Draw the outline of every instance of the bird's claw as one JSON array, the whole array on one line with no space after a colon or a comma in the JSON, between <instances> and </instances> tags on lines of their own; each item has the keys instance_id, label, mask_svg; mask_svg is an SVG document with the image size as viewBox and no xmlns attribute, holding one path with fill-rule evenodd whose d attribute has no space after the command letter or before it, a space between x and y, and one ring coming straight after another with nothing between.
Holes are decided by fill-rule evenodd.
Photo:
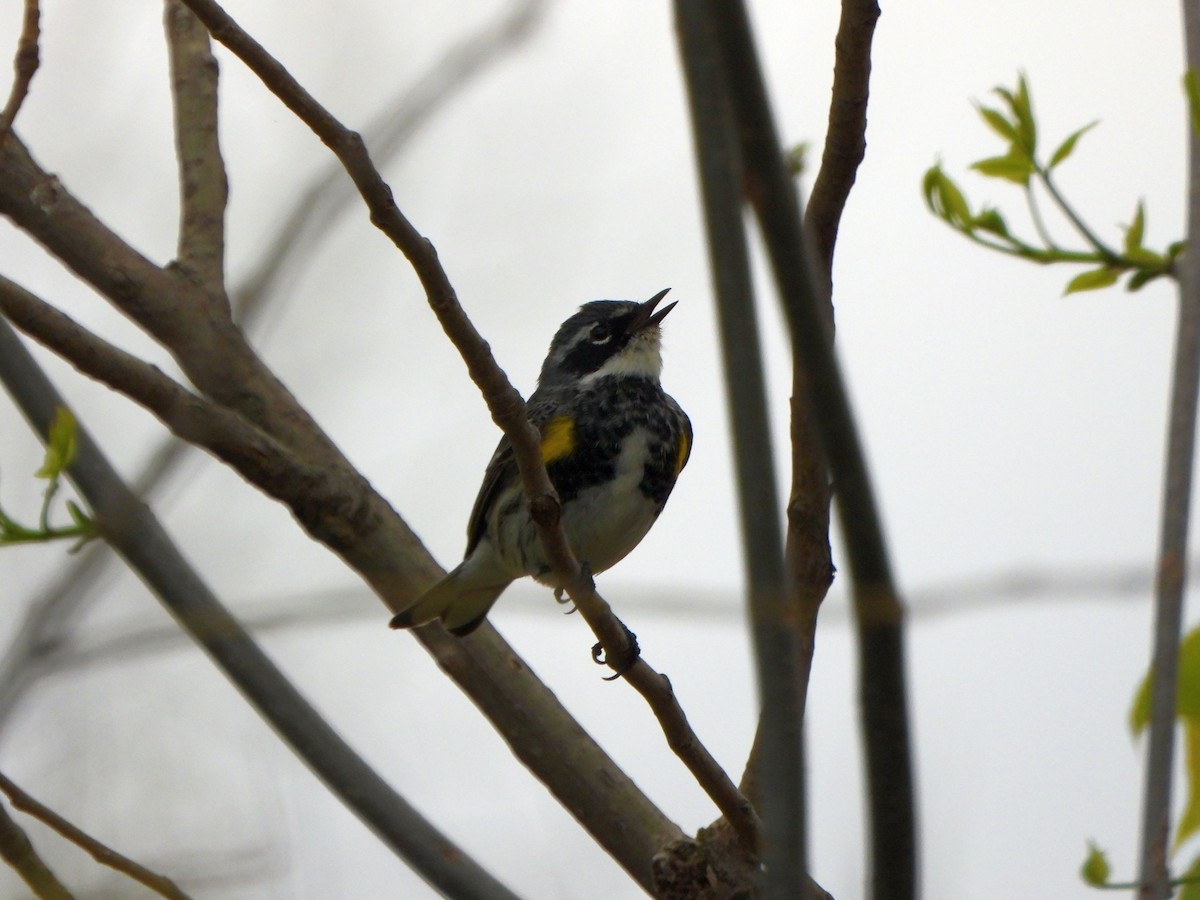
<instances>
[{"instance_id":1,"label":"bird's claw","mask_svg":"<svg viewBox=\"0 0 1200 900\"><path fill-rule=\"evenodd\" d=\"M593 661L597 664L610 666L614 670L614 674L605 678L606 681L616 680L629 671L640 657L640 648L635 634L622 623L626 638L626 648L618 660L612 660L605 658L603 645L599 642L593 645L591 652Z\"/></svg>"}]
</instances>

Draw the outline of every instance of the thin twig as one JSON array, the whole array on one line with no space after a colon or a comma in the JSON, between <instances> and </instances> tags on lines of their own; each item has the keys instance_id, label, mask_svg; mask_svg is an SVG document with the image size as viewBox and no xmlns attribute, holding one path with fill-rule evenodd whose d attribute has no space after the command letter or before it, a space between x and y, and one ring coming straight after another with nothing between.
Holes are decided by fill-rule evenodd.
<instances>
[{"instance_id":1,"label":"thin twig","mask_svg":"<svg viewBox=\"0 0 1200 900\"><path fill-rule=\"evenodd\" d=\"M20 875L37 897L43 900L73 900L73 896L39 855L25 832L12 818L4 807L0 804L0 856Z\"/></svg>"},{"instance_id":2,"label":"thin twig","mask_svg":"<svg viewBox=\"0 0 1200 900\"><path fill-rule=\"evenodd\" d=\"M543 20L548 0L515 0L508 8L454 45L422 75L387 101L364 128L362 136L378 166L383 167L394 158L435 114L446 108L450 100L535 33L535 26ZM334 159L301 190L273 237L264 243L265 249L242 285L233 291L235 314L246 328L253 323L264 300L276 290L281 273L295 274L291 264L311 258L313 244L328 234L329 225L358 196L339 161Z\"/></svg>"},{"instance_id":3,"label":"thin twig","mask_svg":"<svg viewBox=\"0 0 1200 900\"><path fill-rule=\"evenodd\" d=\"M24 791L4 774L0 772L0 788L8 797L14 808L26 813L39 820L67 840L84 850L98 862L123 874L169 900L189 900L189 896L178 887L171 879L150 870L135 861L112 849L80 829Z\"/></svg>"},{"instance_id":4,"label":"thin twig","mask_svg":"<svg viewBox=\"0 0 1200 900\"><path fill-rule=\"evenodd\" d=\"M1081 218L1071 205L1059 191L1048 170L1039 168L1037 172L1038 176L1054 203L1064 215L1084 240L1100 256L1107 262L1116 262L1123 258L1121 254L1111 248L1102 241Z\"/></svg>"},{"instance_id":5,"label":"thin twig","mask_svg":"<svg viewBox=\"0 0 1200 900\"><path fill-rule=\"evenodd\" d=\"M524 402L493 358L490 347L468 319L433 248L399 210L388 187L373 164L360 135L346 128L302 87L279 62L239 26L220 6L210 0L183 0L208 27L213 37L237 55L289 109L301 119L339 158L371 211L371 220L406 256L424 287L431 309L464 359L471 377L487 401L492 416L511 442L533 516L552 567L560 576L564 587L599 640L608 661L619 673L627 668L633 649L627 632L574 558L558 519L559 503L541 458L539 434L526 418ZM703 777L702 786L721 810L744 822L748 805L693 734L687 740L671 742L693 773ZM668 715L678 708L667 681L649 670L635 676L640 693L657 697L651 708ZM680 714L660 722L666 734L691 730Z\"/></svg>"},{"instance_id":6,"label":"thin twig","mask_svg":"<svg viewBox=\"0 0 1200 900\"><path fill-rule=\"evenodd\" d=\"M826 278L830 278L839 223L866 149L865 135L871 65L871 47L876 24L880 14L876 0L842 0L839 26L835 42L835 63L828 124L821 165L815 178L805 213L804 224L818 261L823 265Z\"/></svg>"},{"instance_id":7,"label":"thin twig","mask_svg":"<svg viewBox=\"0 0 1200 900\"><path fill-rule=\"evenodd\" d=\"M805 369L824 455L833 479L853 587L859 634L860 687L870 809L872 883L875 900L906 900L916 895L916 828L902 623L905 611L892 575L886 543L862 447L833 346L829 295L804 233L795 186L781 152L744 3L724 0L711 3L740 125L748 191L762 231L787 319L795 358Z\"/></svg>"},{"instance_id":8,"label":"thin twig","mask_svg":"<svg viewBox=\"0 0 1200 900\"><path fill-rule=\"evenodd\" d=\"M181 202L178 256L180 265L215 297L224 298L224 219L228 196L228 184L218 139L218 65L212 54L207 30L179 0L165 0L164 15L169 57Z\"/></svg>"},{"instance_id":9,"label":"thin twig","mask_svg":"<svg viewBox=\"0 0 1200 900\"><path fill-rule=\"evenodd\" d=\"M183 558L149 509L131 493L80 423L77 438L78 452L68 474L95 514L104 535L246 697L338 797L394 851L428 881L452 896L511 898L515 896L421 816L349 747L283 676ZM46 435L56 408L65 403L4 319L0 318L0 377L37 433Z\"/></svg>"},{"instance_id":10,"label":"thin twig","mask_svg":"<svg viewBox=\"0 0 1200 900\"><path fill-rule=\"evenodd\" d=\"M1167 440L1167 453L1162 504L1151 669L1151 709L1142 813L1138 900L1164 900L1172 894L1168 862L1180 630L1182 625L1198 393L1200 389L1200 255L1194 248L1200 247L1200 134L1194 126L1189 129L1189 160L1187 244L1190 249L1179 261L1179 305ZM1200 1L1183 0L1186 59L1190 70L1200 69Z\"/></svg>"},{"instance_id":11,"label":"thin twig","mask_svg":"<svg viewBox=\"0 0 1200 900\"><path fill-rule=\"evenodd\" d=\"M10 131L18 113L28 94L32 80L40 64L39 42L40 36L40 13L38 0L24 0L24 9L22 25L14 58L14 81L6 105L0 113L0 144L2 144Z\"/></svg>"}]
</instances>

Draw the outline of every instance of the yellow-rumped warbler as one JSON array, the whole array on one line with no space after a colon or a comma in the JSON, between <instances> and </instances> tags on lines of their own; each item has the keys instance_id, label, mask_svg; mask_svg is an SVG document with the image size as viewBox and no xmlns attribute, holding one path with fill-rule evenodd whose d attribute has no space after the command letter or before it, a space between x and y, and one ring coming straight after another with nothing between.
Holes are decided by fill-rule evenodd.
<instances>
[{"instance_id":1,"label":"yellow-rumped warbler","mask_svg":"<svg viewBox=\"0 0 1200 900\"><path fill-rule=\"evenodd\" d=\"M661 386L661 322L675 303L654 312L666 289L645 302L596 301L585 304L558 329L540 372L537 389L527 403L527 416L541 434L541 455L562 504L561 520L573 552L592 573L601 573L625 557L644 537L660 513L690 453L692 433L689 418ZM464 636L478 627L505 588L514 580L526 575L557 589L529 511L510 443L503 438L489 463L468 524L468 543L464 561L391 621L392 628L409 628L438 618L451 633Z\"/></svg>"}]
</instances>

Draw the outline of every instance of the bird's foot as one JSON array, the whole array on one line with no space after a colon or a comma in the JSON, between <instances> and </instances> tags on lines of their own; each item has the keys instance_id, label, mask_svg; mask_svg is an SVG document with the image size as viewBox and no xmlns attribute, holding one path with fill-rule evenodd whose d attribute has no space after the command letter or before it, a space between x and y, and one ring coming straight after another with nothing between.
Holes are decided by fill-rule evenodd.
<instances>
[{"instance_id":1,"label":"bird's foot","mask_svg":"<svg viewBox=\"0 0 1200 900\"><path fill-rule=\"evenodd\" d=\"M630 670L640 657L640 648L635 634L623 623L618 620L625 633L626 639L626 646L618 659L612 660L605 657L603 645L598 642L592 646L592 658L595 663L609 666L614 670L614 674L603 679L608 681L615 680Z\"/></svg>"}]
</instances>

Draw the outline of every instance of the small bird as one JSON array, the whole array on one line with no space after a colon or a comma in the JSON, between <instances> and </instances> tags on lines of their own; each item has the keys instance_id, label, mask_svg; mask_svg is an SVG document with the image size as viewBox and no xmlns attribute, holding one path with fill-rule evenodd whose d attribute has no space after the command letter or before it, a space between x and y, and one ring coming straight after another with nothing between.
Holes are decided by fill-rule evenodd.
<instances>
[{"instance_id":1,"label":"small bird","mask_svg":"<svg viewBox=\"0 0 1200 900\"><path fill-rule=\"evenodd\" d=\"M561 503L561 520L573 552L590 573L600 573L621 560L643 539L660 514L691 451L691 423L677 402L661 389L661 321L676 304L654 311L669 289L643 302L601 300L587 303L559 327L541 369L536 390L527 402L527 416L541 434L541 456ZM467 635L479 626L503 591L516 579L527 575L559 591L529 511L510 442L503 437L488 465L469 520L467 548L463 562L390 621L393 628L409 628L438 619L453 635Z\"/></svg>"}]
</instances>

